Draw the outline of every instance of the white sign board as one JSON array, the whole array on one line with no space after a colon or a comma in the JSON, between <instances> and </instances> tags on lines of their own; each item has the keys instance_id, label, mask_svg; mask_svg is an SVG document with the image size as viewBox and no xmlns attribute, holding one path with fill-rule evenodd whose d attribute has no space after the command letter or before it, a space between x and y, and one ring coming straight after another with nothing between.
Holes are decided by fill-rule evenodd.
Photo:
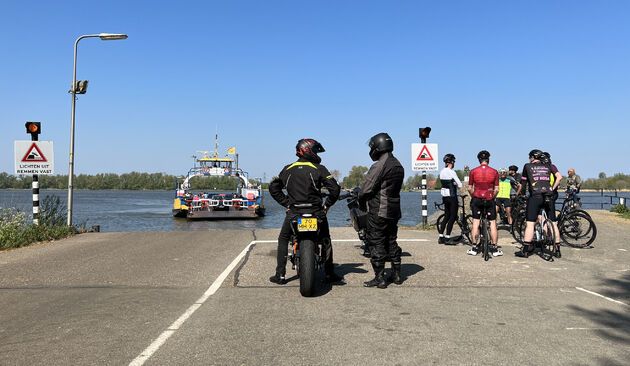
<instances>
[{"instance_id":1,"label":"white sign board","mask_svg":"<svg viewBox=\"0 0 630 366\"><path fill-rule=\"evenodd\" d=\"M15 174L23 175L27 174L50 175L54 174L54 164L53 141L14 141L15 169Z\"/></svg>"},{"instance_id":2,"label":"white sign board","mask_svg":"<svg viewBox=\"0 0 630 366\"><path fill-rule=\"evenodd\" d=\"M434 143L413 143L411 147L411 155L412 171L435 171L439 170L439 165L438 161L439 157L438 152L438 144Z\"/></svg>"}]
</instances>

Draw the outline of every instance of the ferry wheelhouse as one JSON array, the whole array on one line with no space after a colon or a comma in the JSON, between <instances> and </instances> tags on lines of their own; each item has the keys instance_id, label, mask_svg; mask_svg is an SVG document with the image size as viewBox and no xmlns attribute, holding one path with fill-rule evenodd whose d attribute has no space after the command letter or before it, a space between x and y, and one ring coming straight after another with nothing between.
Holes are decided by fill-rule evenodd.
<instances>
[{"instance_id":1,"label":"ferry wheelhouse","mask_svg":"<svg viewBox=\"0 0 630 366\"><path fill-rule=\"evenodd\" d=\"M256 186L249 182L248 174L238 167L238 158L236 162L230 158L219 158L216 151L212 156L208 156L209 152L203 151L203 157L195 160L200 164L194 166L183 179L176 181L176 194L173 209L173 216L191 219L254 219L264 216L264 210L262 194L262 182L258 182ZM191 190L190 181L193 177L211 177L231 177L237 180L237 190L232 193L219 193L195 192Z\"/></svg>"}]
</instances>

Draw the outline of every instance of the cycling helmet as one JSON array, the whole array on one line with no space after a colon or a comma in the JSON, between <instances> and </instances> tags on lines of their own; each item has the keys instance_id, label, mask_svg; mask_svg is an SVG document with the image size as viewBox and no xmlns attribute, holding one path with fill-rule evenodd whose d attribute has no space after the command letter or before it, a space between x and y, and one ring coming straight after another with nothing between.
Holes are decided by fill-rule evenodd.
<instances>
[{"instance_id":1,"label":"cycling helmet","mask_svg":"<svg viewBox=\"0 0 630 366\"><path fill-rule=\"evenodd\" d=\"M546 164L550 164L552 163L550 154L547 152L543 152L543 157L544 155L542 162Z\"/></svg>"},{"instance_id":2,"label":"cycling helmet","mask_svg":"<svg viewBox=\"0 0 630 366\"><path fill-rule=\"evenodd\" d=\"M445 155L443 159L444 163L449 164L454 164L456 159L454 155L450 153L449 153Z\"/></svg>"},{"instance_id":3,"label":"cycling helmet","mask_svg":"<svg viewBox=\"0 0 630 366\"><path fill-rule=\"evenodd\" d=\"M392 152L394 147L393 145L393 141L390 136L386 133L380 133L375 135L369 140L368 144L370 148L369 156L373 161L377 161L382 154L386 152Z\"/></svg>"},{"instance_id":4,"label":"cycling helmet","mask_svg":"<svg viewBox=\"0 0 630 366\"><path fill-rule=\"evenodd\" d=\"M483 150L478 153L477 157L480 163L484 161L488 162L490 157L490 153L486 150Z\"/></svg>"},{"instance_id":5,"label":"cycling helmet","mask_svg":"<svg viewBox=\"0 0 630 366\"><path fill-rule=\"evenodd\" d=\"M518 171L518 167L516 165L512 165L507 168L511 171L517 172Z\"/></svg>"},{"instance_id":6,"label":"cycling helmet","mask_svg":"<svg viewBox=\"0 0 630 366\"><path fill-rule=\"evenodd\" d=\"M498 174L507 174L507 169L503 168L500 168L498 172L500 173Z\"/></svg>"},{"instance_id":7,"label":"cycling helmet","mask_svg":"<svg viewBox=\"0 0 630 366\"><path fill-rule=\"evenodd\" d=\"M321 163L321 158L317 154L326 151L320 143L313 139L309 139L305 138L299 140L296 146L296 156L303 158L315 163Z\"/></svg>"},{"instance_id":8,"label":"cycling helmet","mask_svg":"<svg viewBox=\"0 0 630 366\"><path fill-rule=\"evenodd\" d=\"M529 152L529 158L532 158L536 160L542 160L544 156L543 152L542 151L537 149L534 149Z\"/></svg>"}]
</instances>

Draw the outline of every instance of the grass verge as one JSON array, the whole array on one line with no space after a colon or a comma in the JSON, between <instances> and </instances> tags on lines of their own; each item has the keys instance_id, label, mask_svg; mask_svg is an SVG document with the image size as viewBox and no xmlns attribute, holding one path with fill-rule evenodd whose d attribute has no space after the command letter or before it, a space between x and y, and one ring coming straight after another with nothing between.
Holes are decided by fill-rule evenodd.
<instances>
[{"instance_id":1,"label":"grass verge","mask_svg":"<svg viewBox=\"0 0 630 366\"><path fill-rule=\"evenodd\" d=\"M22 247L37 242L54 240L68 237L74 235L78 230L74 227L69 227L65 225L66 209L61 205L59 197L48 196L44 198L40 207L39 225L33 224L26 213L20 211L14 208L0 208L0 250L3 250Z\"/></svg>"},{"instance_id":2,"label":"grass verge","mask_svg":"<svg viewBox=\"0 0 630 366\"><path fill-rule=\"evenodd\" d=\"M611 208L611 212L614 212L618 214L618 216L622 217L626 219L630 219L630 209L624 205L621 205L619 204Z\"/></svg>"}]
</instances>

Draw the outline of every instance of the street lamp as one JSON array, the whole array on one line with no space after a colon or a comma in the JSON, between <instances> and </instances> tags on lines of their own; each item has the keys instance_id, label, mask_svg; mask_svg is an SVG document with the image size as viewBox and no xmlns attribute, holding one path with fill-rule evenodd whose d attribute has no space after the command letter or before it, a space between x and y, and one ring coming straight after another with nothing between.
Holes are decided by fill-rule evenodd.
<instances>
[{"instance_id":1,"label":"street lamp","mask_svg":"<svg viewBox=\"0 0 630 366\"><path fill-rule=\"evenodd\" d=\"M76 77L77 55L77 49L78 43L81 39L85 38L98 37L102 40L120 40L127 39L127 34L99 33L101 34L85 35L80 36L74 43L74 50L73 78L70 91L72 95L71 120L70 150L69 159L68 184L68 202L67 223L68 227L72 225L72 203L73 191L74 145L75 117L76 95L78 93ZM87 83L85 83L85 87L87 87Z\"/></svg>"}]
</instances>

